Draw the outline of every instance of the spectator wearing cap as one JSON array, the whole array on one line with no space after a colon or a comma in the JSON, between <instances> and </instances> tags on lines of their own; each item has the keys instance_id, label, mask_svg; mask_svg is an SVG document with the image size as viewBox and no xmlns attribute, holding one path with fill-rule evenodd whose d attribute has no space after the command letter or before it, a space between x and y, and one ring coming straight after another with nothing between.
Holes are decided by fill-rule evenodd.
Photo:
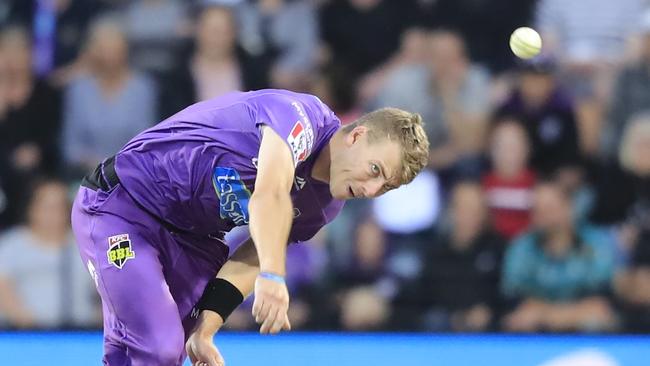
<instances>
[{"instance_id":1,"label":"spectator wearing cap","mask_svg":"<svg viewBox=\"0 0 650 366\"><path fill-rule=\"evenodd\" d=\"M581 150L588 156L595 156L599 149L603 121L606 111L605 107L610 100L616 73L634 50L634 43L638 30L639 19L647 2L643 0L574 0L570 1L556 0L540 0L537 5L535 23L544 40L544 52L558 58L560 75L566 84L567 89L575 100L577 120L579 126Z\"/></svg>"},{"instance_id":2,"label":"spectator wearing cap","mask_svg":"<svg viewBox=\"0 0 650 366\"><path fill-rule=\"evenodd\" d=\"M556 65L553 59L545 57L539 57L520 64L515 87L508 98L496 111L497 118L501 116L512 116L522 123L527 132L532 147L531 152L531 166L535 171L543 176L552 176L562 169L574 169L579 166L581 162L578 139L578 131L573 103L565 91L558 83L556 77Z\"/></svg>"},{"instance_id":3,"label":"spectator wearing cap","mask_svg":"<svg viewBox=\"0 0 650 366\"><path fill-rule=\"evenodd\" d=\"M642 34L641 41L641 54L639 60L623 69L617 78L605 129L603 136L604 142L602 146L607 157L614 159L618 150L623 131L631 116L639 112L645 111L650 109L650 11L646 11L643 17L640 29Z\"/></svg>"}]
</instances>

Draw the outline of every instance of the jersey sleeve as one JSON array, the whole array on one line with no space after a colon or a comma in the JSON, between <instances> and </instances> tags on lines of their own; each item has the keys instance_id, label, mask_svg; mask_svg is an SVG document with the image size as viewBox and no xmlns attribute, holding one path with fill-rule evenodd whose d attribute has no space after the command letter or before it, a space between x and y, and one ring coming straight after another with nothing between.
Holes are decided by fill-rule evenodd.
<instances>
[{"instance_id":1,"label":"jersey sleeve","mask_svg":"<svg viewBox=\"0 0 650 366\"><path fill-rule=\"evenodd\" d=\"M283 95L271 95L265 97L259 106L256 124L259 127L265 125L271 128L275 132L285 141L291 152L295 167L308 158L314 149L314 143L319 129L323 125L318 123L319 116L309 115L306 107L302 101Z\"/></svg>"}]
</instances>

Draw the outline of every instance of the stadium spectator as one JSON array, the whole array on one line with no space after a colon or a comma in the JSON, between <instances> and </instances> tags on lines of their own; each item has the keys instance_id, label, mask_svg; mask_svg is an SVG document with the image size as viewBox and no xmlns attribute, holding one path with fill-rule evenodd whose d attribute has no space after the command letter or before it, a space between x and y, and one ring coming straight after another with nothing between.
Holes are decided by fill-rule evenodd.
<instances>
[{"instance_id":1,"label":"stadium spectator","mask_svg":"<svg viewBox=\"0 0 650 366\"><path fill-rule=\"evenodd\" d=\"M418 6L418 23L428 28L434 29L443 28L458 31L466 41L470 58L474 61L489 68L492 74L496 75L508 71L513 66L515 59L509 50L507 41L512 31L523 24L529 24L537 0L491 0L487 1L465 0L438 0L434 1L415 1Z\"/></svg>"},{"instance_id":2,"label":"stadium spectator","mask_svg":"<svg viewBox=\"0 0 650 366\"><path fill-rule=\"evenodd\" d=\"M37 75L48 78L58 86L63 86L80 73L85 68L81 50L90 20L102 10L103 6L100 1L52 0L25 1L21 0L11 2L9 20L30 27L33 38L34 66Z\"/></svg>"},{"instance_id":3,"label":"stadium spectator","mask_svg":"<svg viewBox=\"0 0 650 366\"><path fill-rule=\"evenodd\" d=\"M294 90L306 90L308 86L309 76L315 67L319 28L316 11L311 3L307 1L273 0L242 1L237 10L238 18L240 27L238 33L240 43L251 61L251 68L261 70L260 77L254 84L259 88L269 86Z\"/></svg>"},{"instance_id":4,"label":"stadium spectator","mask_svg":"<svg viewBox=\"0 0 650 366\"><path fill-rule=\"evenodd\" d=\"M106 17L98 20L92 25L87 46L89 69L89 73L71 83L65 91L63 116L64 120L63 135L63 149L65 161L70 171L81 173L89 171L98 164L100 160L117 152L122 145L135 135L156 122L156 92L154 84L145 76L129 67L127 44L125 36L121 28L121 23L114 18Z\"/></svg>"},{"instance_id":5,"label":"stadium spectator","mask_svg":"<svg viewBox=\"0 0 650 366\"><path fill-rule=\"evenodd\" d=\"M617 302L621 310L624 325L623 328L625 332L643 333L647 334L650 330L650 244L650 232L647 228L635 234L633 246L630 256L628 266L617 274L615 284L615 292L617 296Z\"/></svg>"},{"instance_id":6,"label":"stadium spectator","mask_svg":"<svg viewBox=\"0 0 650 366\"><path fill-rule=\"evenodd\" d=\"M488 213L484 196L480 184L471 182L460 182L454 186L451 195L449 211L450 220L449 226L438 233L427 250L426 263L417 291L421 308L411 313L417 314L419 320L417 327L431 331L455 331L462 332L485 331L493 328L498 312L498 284L500 273L501 258L505 245L504 240L490 229L488 221Z\"/></svg>"},{"instance_id":7,"label":"stadium spectator","mask_svg":"<svg viewBox=\"0 0 650 366\"><path fill-rule=\"evenodd\" d=\"M481 168L480 157L483 148L486 125L486 117L489 107L489 76L485 71L468 60L463 41L457 34L445 31L431 33L427 42L428 56L426 65L415 65L407 64L397 69L389 76L371 107L382 105L390 105L407 109L421 114L427 123L425 127L431 142L431 167L441 171L444 184L458 176L478 176Z\"/></svg>"},{"instance_id":8,"label":"stadium spectator","mask_svg":"<svg viewBox=\"0 0 650 366\"><path fill-rule=\"evenodd\" d=\"M246 69L243 53L236 45L236 33L234 16L230 8L218 6L210 6L202 9L198 16L195 32L194 50L180 66L165 76L160 105L161 111L161 118L166 118L192 104L201 100L207 100L231 91L253 89L254 85L251 79L257 71Z\"/></svg>"},{"instance_id":9,"label":"stadium spectator","mask_svg":"<svg viewBox=\"0 0 650 366\"><path fill-rule=\"evenodd\" d=\"M176 56L184 43L190 35L191 29L188 11L188 2L177 0L137 0L130 3L125 10L125 29L130 47L130 58L133 66L141 71L145 71L154 76L159 77L168 72L173 68L176 62Z\"/></svg>"},{"instance_id":10,"label":"stadium spectator","mask_svg":"<svg viewBox=\"0 0 650 366\"><path fill-rule=\"evenodd\" d=\"M348 72L343 68L333 64L328 64L321 67L320 71L312 78L311 87L311 93L317 96L335 112L343 125L351 123L357 119L363 114L363 110L358 102L354 82Z\"/></svg>"},{"instance_id":11,"label":"stadium spectator","mask_svg":"<svg viewBox=\"0 0 650 366\"><path fill-rule=\"evenodd\" d=\"M25 224L11 229L0 236L0 322L14 328L95 327L99 325L99 308L94 285L85 266L78 257L70 230L69 215L70 207L67 188L63 183L55 180L44 180L36 184L27 208Z\"/></svg>"},{"instance_id":12,"label":"stadium spectator","mask_svg":"<svg viewBox=\"0 0 650 366\"><path fill-rule=\"evenodd\" d=\"M511 93L509 97L496 111L497 116L512 116L518 121L522 122L528 134L531 145L531 167L536 172L545 177L553 176L561 169L575 169L581 163L578 141L578 134L574 108L571 100L562 87L558 85L556 77L556 66L554 61L545 57L539 57L527 62L521 63L515 89Z\"/></svg>"},{"instance_id":13,"label":"stadium spectator","mask_svg":"<svg viewBox=\"0 0 650 366\"><path fill-rule=\"evenodd\" d=\"M492 225L497 233L509 240L528 228L530 221L530 212L532 204L532 194L536 179L536 174L527 167L530 147L527 134L521 123L505 116L496 122L492 129L489 149L491 168L482 178L482 185L485 192L487 203L490 213Z\"/></svg>"},{"instance_id":14,"label":"stadium spectator","mask_svg":"<svg viewBox=\"0 0 650 366\"><path fill-rule=\"evenodd\" d=\"M60 96L58 92L34 74L31 65L32 58L31 45L28 33L21 27L8 27L0 32L0 179L5 195L5 210L0 209L0 228L15 222L18 207L22 198L25 184L31 176L45 172L52 173L58 168L59 160L58 137L60 133Z\"/></svg>"},{"instance_id":15,"label":"stadium spectator","mask_svg":"<svg viewBox=\"0 0 650 366\"><path fill-rule=\"evenodd\" d=\"M544 50L558 59L562 78L576 102L576 112L581 150L590 157L598 152L605 107L611 96L611 91L616 72L632 52L632 40L636 36L639 19L645 5L643 0L625 0L614 2L607 0L575 0L568 3L561 0L542 0L537 5L535 22L544 40Z\"/></svg>"},{"instance_id":16,"label":"stadium spectator","mask_svg":"<svg viewBox=\"0 0 650 366\"><path fill-rule=\"evenodd\" d=\"M347 69L353 79L357 79L382 64L397 51L402 33L408 28L412 26L415 18L413 2L399 2L388 0L342 0L328 2L320 8L320 23L322 31L322 39L327 46L333 63Z\"/></svg>"},{"instance_id":17,"label":"stadium spectator","mask_svg":"<svg viewBox=\"0 0 650 366\"><path fill-rule=\"evenodd\" d=\"M597 174L599 178L596 184L596 200L591 218L599 224L614 225L622 224L640 229L643 225L647 224L650 214L650 162L648 158L650 151L650 111L632 116L626 126L619 149L618 160L615 164L608 164Z\"/></svg>"},{"instance_id":18,"label":"stadium spectator","mask_svg":"<svg viewBox=\"0 0 650 366\"><path fill-rule=\"evenodd\" d=\"M622 134L626 124L634 114L650 109L650 11L646 11L641 26L641 30L643 34L641 41L641 54L639 60L623 69L618 76L610 105L609 113L603 136L603 144L602 149L607 157L614 158L617 154Z\"/></svg>"},{"instance_id":19,"label":"stadium spectator","mask_svg":"<svg viewBox=\"0 0 650 366\"><path fill-rule=\"evenodd\" d=\"M616 328L616 317L607 295L613 278L615 268L614 245L608 233L584 223L577 223L572 216L572 204L569 195L556 183L541 183L536 188L534 196L532 229L513 242L507 250L503 266L502 291L507 300L514 304L512 311L503 318L504 330L525 332L544 331L560 332L571 331L606 331Z\"/></svg>"},{"instance_id":20,"label":"stadium spectator","mask_svg":"<svg viewBox=\"0 0 650 366\"><path fill-rule=\"evenodd\" d=\"M648 286L650 274L650 166L648 158L650 151L650 116L646 113L633 116L626 122L619 149L619 162L615 164L610 163L598 174L599 180L596 186L596 205L591 217L598 222L612 226L617 234L622 261L628 265L616 275L616 287L617 301L622 313L625 330L633 332L650 332L650 290Z\"/></svg>"},{"instance_id":21,"label":"stadium spectator","mask_svg":"<svg viewBox=\"0 0 650 366\"><path fill-rule=\"evenodd\" d=\"M388 264L389 250L385 235L379 227L373 221L367 220L360 224L357 230L353 249L352 260L347 267L336 274L334 280L334 288L336 292L339 316L339 328L347 330L377 330L388 324L390 314L390 300L396 294L396 281L388 275Z\"/></svg>"}]
</instances>

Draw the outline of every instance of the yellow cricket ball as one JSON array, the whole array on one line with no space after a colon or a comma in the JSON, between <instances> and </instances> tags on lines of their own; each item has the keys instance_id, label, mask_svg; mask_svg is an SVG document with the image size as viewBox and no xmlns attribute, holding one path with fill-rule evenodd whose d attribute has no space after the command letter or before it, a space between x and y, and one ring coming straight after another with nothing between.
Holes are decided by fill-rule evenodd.
<instances>
[{"instance_id":1,"label":"yellow cricket ball","mask_svg":"<svg viewBox=\"0 0 650 366\"><path fill-rule=\"evenodd\" d=\"M519 27L511 35L509 44L512 51L517 57L524 59L529 59L534 57L540 53L542 46L542 39L538 32L531 28L527 27Z\"/></svg>"}]
</instances>

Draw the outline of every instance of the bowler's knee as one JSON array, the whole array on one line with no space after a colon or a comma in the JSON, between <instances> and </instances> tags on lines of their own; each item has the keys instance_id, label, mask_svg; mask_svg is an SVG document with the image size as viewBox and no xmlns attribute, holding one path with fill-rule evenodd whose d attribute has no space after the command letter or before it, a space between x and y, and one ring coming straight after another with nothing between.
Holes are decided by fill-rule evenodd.
<instances>
[{"instance_id":1,"label":"bowler's knee","mask_svg":"<svg viewBox=\"0 0 650 366\"><path fill-rule=\"evenodd\" d=\"M156 334L141 340L142 346L139 352L138 362L132 362L133 366L139 365L156 366L178 366L182 365L184 353L184 332L181 330L172 332L156 332Z\"/></svg>"}]
</instances>

